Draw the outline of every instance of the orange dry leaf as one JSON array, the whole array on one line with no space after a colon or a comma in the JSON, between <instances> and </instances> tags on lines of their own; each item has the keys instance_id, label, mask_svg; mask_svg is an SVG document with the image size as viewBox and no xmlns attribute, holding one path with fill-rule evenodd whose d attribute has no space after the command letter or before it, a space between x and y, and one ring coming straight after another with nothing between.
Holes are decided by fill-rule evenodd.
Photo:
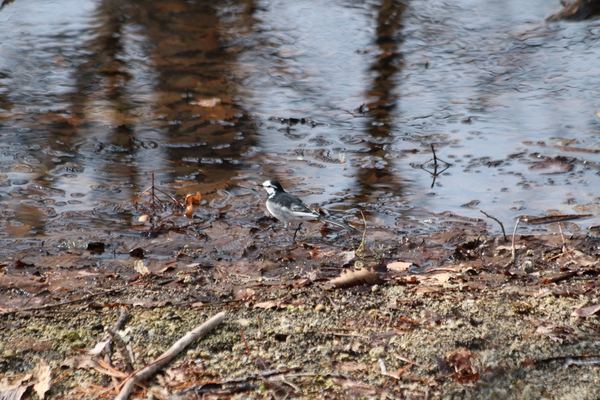
<instances>
[{"instance_id":1,"label":"orange dry leaf","mask_svg":"<svg viewBox=\"0 0 600 400\"><path fill-rule=\"evenodd\" d=\"M453 367L455 371L454 376L458 383L473 382L479 380L480 374L472 363L473 359L477 358L477 354L467 349L463 349L447 354L446 358L449 365Z\"/></svg>"},{"instance_id":2,"label":"orange dry leaf","mask_svg":"<svg viewBox=\"0 0 600 400\"><path fill-rule=\"evenodd\" d=\"M200 192L196 192L196 194L192 195L190 194L186 195L185 199L185 203L188 204L199 204L202 198L202 194Z\"/></svg>"},{"instance_id":3,"label":"orange dry leaf","mask_svg":"<svg viewBox=\"0 0 600 400\"><path fill-rule=\"evenodd\" d=\"M358 270L348 270L343 273L339 277L335 278L330 281L336 288L344 288L356 286L364 284L370 284L372 285L384 283L385 281L377 275L374 271L364 268Z\"/></svg>"}]
</instances>

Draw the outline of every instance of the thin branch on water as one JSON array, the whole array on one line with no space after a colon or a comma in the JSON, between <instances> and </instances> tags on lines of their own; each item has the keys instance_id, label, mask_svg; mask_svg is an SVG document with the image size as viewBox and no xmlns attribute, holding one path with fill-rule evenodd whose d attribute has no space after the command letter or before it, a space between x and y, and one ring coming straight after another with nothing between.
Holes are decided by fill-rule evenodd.
<instances>
[{"instance_id":1,"label":"thin branch on water","mask_svg":"<svg viewBox=\"0 0 600 400\"><path fill-rule=\"evenodd\" d=\"M449 163L437 157L434 146L433 144L430 144L431 149L433 154L433 158L419 165L421 169L429 173L433 176L433 181L431 187L432 188L434 187L437 177L447 170L452 164ZM430 171L423 167L430 162L433 161L434 170ZM438 161L444 164L446 166L440 171L438 171L439 164Z\"/></svg>"}]
</instances>

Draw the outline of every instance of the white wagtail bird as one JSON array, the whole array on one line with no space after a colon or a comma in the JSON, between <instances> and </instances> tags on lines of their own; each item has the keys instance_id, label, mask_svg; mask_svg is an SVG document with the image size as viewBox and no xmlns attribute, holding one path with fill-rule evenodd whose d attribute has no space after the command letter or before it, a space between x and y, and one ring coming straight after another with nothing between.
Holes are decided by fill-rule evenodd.
<instances>
[{"instance_id":1,"label":"white wagtail bird","mask_svg":"<svg viewBox=\"0 0 600 400\"><path fill-rule=\"evenodd\" d=\"M299 223L298 227L295 231L293 240L295 241L296 235L300 227L303 222L317 220L327 222L338 226L348 230L355 230L352 226L326 218L320 215L315 211L311 209L297 197L285 191L279 182L272 180L267 180L262 185L269 195L266 201L266 206L271 215L283 223L286 229L290 223Z\"/></svg>"}]
</instances>

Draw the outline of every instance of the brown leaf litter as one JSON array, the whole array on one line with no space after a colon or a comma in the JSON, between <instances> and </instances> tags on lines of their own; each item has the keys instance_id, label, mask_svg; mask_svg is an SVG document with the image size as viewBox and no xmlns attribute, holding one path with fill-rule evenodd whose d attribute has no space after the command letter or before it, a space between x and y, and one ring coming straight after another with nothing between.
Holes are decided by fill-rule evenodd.
<instances>
[{"instance_id":1,"label":"brown leaf litter","mask_svg":"<svg viewBox=\"0 0 600 400\"><path fill-rule=\"evenodd\" d=\"M403 398L418 399L487 398L524 399L555 398L594 398L600 396L600 349L598 241L593 237L518 236L514 247L482 232L467 238L459 231L424 237L376 242L378 246L349 244L266 242L270 234L282 238L290 232L256 234L253 228L232 226L219 222L190 242L188 232L165 231L157 239L111 236L91 240L104 243L102 255L83 244L64 246L50 240L43 245L43 252L14 245L14 255L0 266L0 342L7 344L1 351L2 392L22 400L35 391L38 398L115 398L129 375L126 364L131 363L135 372L143 369L192 329L223 310L227 315L224 322L132 388L128 398L266 398ZM143 261L148 271L137 272L130 260ZM143 258L130 258L129 251L143 248ZM126 307L130 318L122 321L117 310ZM218 232L226 234L234 243L224 241ZM110 352L106 340L115 340Z\"/></svg>"}]
</instances>

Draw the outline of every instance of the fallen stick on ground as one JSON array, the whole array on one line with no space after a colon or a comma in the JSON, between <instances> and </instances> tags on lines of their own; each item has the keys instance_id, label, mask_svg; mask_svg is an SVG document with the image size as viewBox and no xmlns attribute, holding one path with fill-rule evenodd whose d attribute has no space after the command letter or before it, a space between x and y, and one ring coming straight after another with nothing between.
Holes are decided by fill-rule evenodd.
<instances>
[{"instance_id":1,"label":"fallen stick on ground","mask_svg":"<svg viewBox=\"0 0 600 400\"><path fill-rule=\"evenodd\" d=\"M113 400L126 400L136 383L146 380L157 372L170 361L194 341L202 337L221 323L225 317L225 312L221 312L216 315L181 338L151 364L129 377L125 382L121 391Z\"/></svg>"},{"instance_id":2,"label":"fallen stick on ground","mask_svg":"<svg viewBox=\"0 0 600 400\"><path fill-rule=\"evenodd\" d=\"M54 304L50 304L28 308L21 309L7 310L0 312L0 316L9 315L20 313L35 311L39 311L62 306L65 305L72 304L88 300L88 299L106 294L111 294L120 292L126 289L131 284L128 284L122 287L113 289L109 289L101 292L88 295L82 297L78 299L69 300Z\"/></svg>"},{"instance_id":3,"label":"fallen stick on ground","mask_svg":"<svg viewBox=\"0 0 600 400\"><path fill-rule=\"evenodd\" d=\"M107 328L106 330L110 339L106 346L106 350L104 356L104 360L110 367L114 367L112 363L112 349L111 342L114 342L117 347L117 351L121 350L121 355L127 366L126 374L130 374L133 370L133 359L130 357L126 357L130 354L127 350L127 345L123 346L124 343L117 344L114 336L111 332L115 333L122 329L129 316L129 313L126 307L122 306L121 309L119 318L111 328ZM113 376L110 377L116 390L118 390L119 382L117 378ZM123 340L120 335L116 334L122 342Z\"/></svg>"}]
</instances>

